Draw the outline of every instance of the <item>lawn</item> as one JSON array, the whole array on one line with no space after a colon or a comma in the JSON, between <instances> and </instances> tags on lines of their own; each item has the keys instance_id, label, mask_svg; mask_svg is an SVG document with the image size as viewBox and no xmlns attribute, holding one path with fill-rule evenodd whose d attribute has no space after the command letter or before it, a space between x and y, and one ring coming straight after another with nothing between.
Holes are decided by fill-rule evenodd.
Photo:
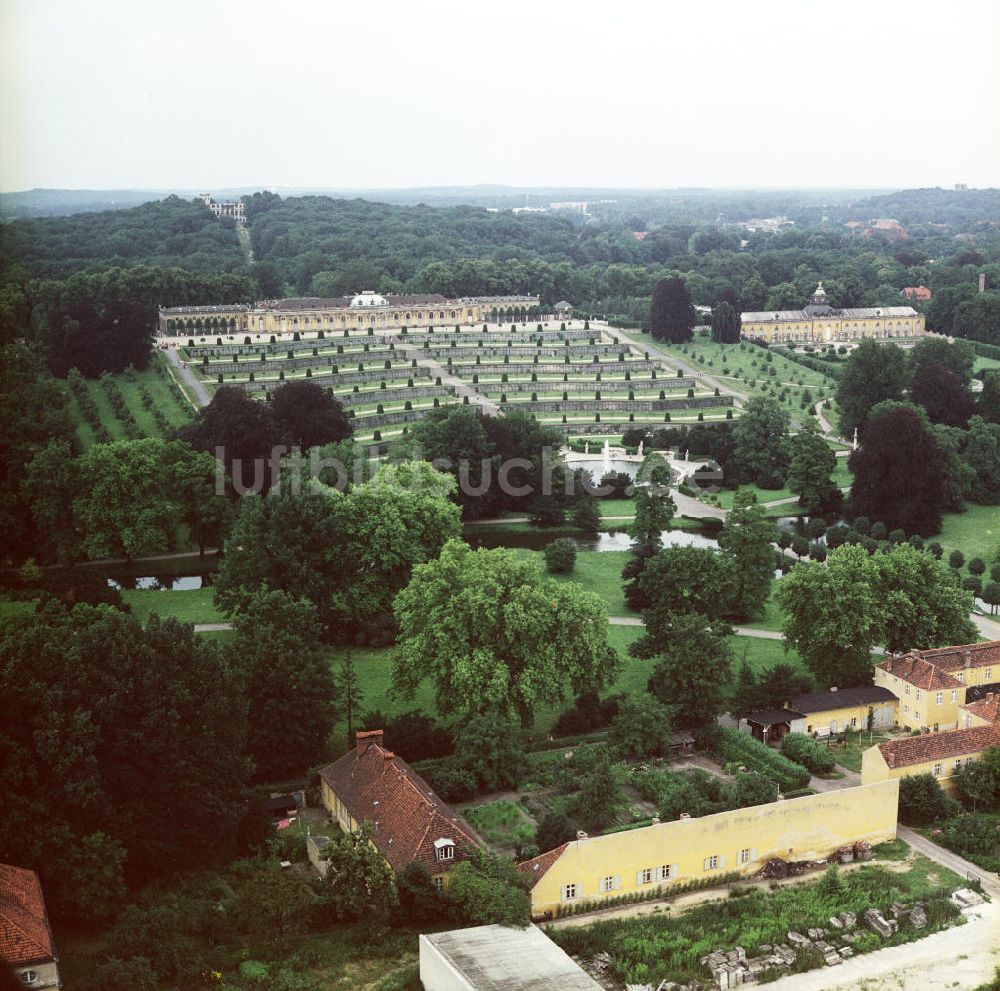
<instances>
[{"instance_id":1,"label":"lawn","mask_svg":"<svg viewBox=\"0 0 1000 991\"><path fill-rule=\"evenodd\" d=\"M227 622L227 618L216 609L213 603L213 588L208 588L188 590L126 590L122 593L124 600L131 606L132 614L143 623L151 613L157 613L162 616L172 616L183 622L202 624Z\"/></svg>"},{"instance_id":2,"label":"lawn","mask_svg":"<svg viewBox=\"0 0 1000 991\"><path fill-rule=\"evenodd\" d=\"M517 802L506 800L499 800L465 808L461 813L473 827L490 845L511 850L518 846L528 844L534 839L535 825L533 821Z\"/></svg>"},{"instance_id":3,"label":"lawn","mask_svg":"<svg viewBox=\"0 0 1000 991\"><path fill-rule=\"evenodd\" d=\"M980 557L989 565L1000 553L1000 506L984 506L968 503L966 513L945 513L941 533L929 539L929 542L938 541L944 549L943 558L946 561L952 549L960 549L964 554L967 561L975 557Z\"/></svg>"},{"instance_id":4,"label":"lawn","mask_svg":"<svg viewBox=\"0 0 1000 991\"><path fill-rule=\"evenodd\" d=\"M973 376L979 378L984 371L1000 368L1000 360L992 358L977 356L973 368Z\"/></svg>"},{"instance_id":5,"label":"lawn","mask_svg":"<svg viewBox=\"0 0 1000 991\"><path fill-rule=\"evenodd\" d=\"M847 732L848 741L846 745L835 747L833 752L838 764L851 771L860 772L863 752L873 746L886 741L889 737L884 733L864 732Z\"/></svg>"}]
</instances>

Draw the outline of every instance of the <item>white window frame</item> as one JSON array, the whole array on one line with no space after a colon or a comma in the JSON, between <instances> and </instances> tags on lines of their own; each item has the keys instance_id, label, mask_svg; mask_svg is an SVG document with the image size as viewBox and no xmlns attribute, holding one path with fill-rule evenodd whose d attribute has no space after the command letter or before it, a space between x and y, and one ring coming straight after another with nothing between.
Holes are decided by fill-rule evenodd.
<instances>
[{"instance_id":1,"label":"white window frame","mask_svg":"<svg viewBox=\"0 0 1000 991\"><path fill-rule=\"evenodd\" d=\"M943 704L943 692L937 692L935 698L935 704L939 705Z\"/></svg>"},{"instance_id":2,"label":"white window frame","mask_svg":"<svg viewBox=\"0 0 1000 991\"><path fill-rule=\"evenodd\" d=\"M720 860L718 855L711 855L705 858L705 871L719 869Z\"/></svg>"},{"instance_id":3,"label":"white window frame","mask_svg":"<svg viewBox=\"0 0 1000 991\"><path fill-rule=\"evenodd\" d=\"M932 775L935 777L939 777L942 775L943 767L941 763L934 763L932 770Z\"/></svg>"},{"instance_id":4,"label":"white window frame","mask_svg":"<svg viewBox=\"0 0 1000 991\"><path fill-rule=\"evenodd\" d=\"M578 897L577 884L575 883L568 883L563 888L563 899L567 901L574 900Z\"/></svg>"},{"instance_id":5,"label":"white window frame","mask_svg":"<svg viewBox=\"0 0 1000 991\"><path fill-rule=\"evenodd\" d=\"M440 862L454 860L455 850L455 844L450 841L439 840L435 842L435 850L436 860Z\"/></svg>"},{"instance_id":6,"label":"white window frame","mask_svg":"<svg viewBox=\"0 0 1000 991\"><path fill-rule=\"evenodd\" d=\"M951 693L951 702L953 703L957 702L957 690L952 690Z\"/></svg>"},{"instance_id":7,"label":"white window frame","mask_svg":"<svg viewBox=\"0 0 1000 991\"><path fill-rule=\"evenodd\" d=\"M643 868L640 873L640 884L648 884L653 882L653 868Z\"/></svg>"},{"instance_id":8,"label":"white window frame","mask_svg":"<svg viewBox=\"0 0 1000 991\"><path fill-rule=\"evenodd\" d=\"M605 893L615 891L614 876L606 876L601 878L600 887L600 892Z\"/></svg>"},{"instance_id":9,"label":"white window frame","mask_svg":"<svg viewBox=\"0 0 1000 991\"><path fill-rule=\"evenodd\" d=\"M751 858L751 848L742 848L738 854L738 863L742 865L750 862Z\"/></svg>"}]
</instances>

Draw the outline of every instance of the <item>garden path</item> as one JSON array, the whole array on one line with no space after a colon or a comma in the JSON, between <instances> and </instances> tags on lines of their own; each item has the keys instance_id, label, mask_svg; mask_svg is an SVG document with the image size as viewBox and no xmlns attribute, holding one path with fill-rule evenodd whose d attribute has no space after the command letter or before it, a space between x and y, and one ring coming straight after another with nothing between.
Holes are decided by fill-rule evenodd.
<instances>
[{"instance_id":1,"label":"garden path","mask_svg":"<svg viewBox=\"0 0 1000 991\"><path fill-rule=\"evenodd\" d=\"M175 376L179 376L183 379L188 391L193 397L198 407L208 406L211 399L209 392L187 364L182 360L178 351L167 347L163 352L172 368L172 372Z\"/></svg>"}]
</instances>

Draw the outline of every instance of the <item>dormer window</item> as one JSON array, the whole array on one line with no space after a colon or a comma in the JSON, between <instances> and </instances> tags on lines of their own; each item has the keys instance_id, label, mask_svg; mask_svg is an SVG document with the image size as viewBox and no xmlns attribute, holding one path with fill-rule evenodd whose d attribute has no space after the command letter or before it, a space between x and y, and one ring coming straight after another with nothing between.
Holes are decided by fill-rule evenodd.
<instances>
[{"instance_id":1,"label":"dormer window","mask_svg":"<svg viewBox=\"0 0 1000 991\"><path fill-rule=\"evenodd\" d=\"M443 861L450 861L454 859L455 849L455 845L453 841L449 839L442 838L434 841L435 852L436 860L440 862Z\"/></svg>"}]
</instances>

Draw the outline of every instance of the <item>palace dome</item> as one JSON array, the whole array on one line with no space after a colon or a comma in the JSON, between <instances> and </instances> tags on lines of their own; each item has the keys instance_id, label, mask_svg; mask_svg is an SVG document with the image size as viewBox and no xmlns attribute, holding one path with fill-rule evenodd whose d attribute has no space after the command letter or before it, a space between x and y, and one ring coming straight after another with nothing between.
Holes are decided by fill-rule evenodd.
<instances>
[{"instance_id":1,"label":"palace dome","mask_svg":"<svg viewBox=\"0 0 1000 991\"><path fill-rule=\"evenodd\" d=\"M383 296L373 291L362 291L351 298L350 307L372 307L387 306L388 302Z\"/></svg>"}]
</instances>

